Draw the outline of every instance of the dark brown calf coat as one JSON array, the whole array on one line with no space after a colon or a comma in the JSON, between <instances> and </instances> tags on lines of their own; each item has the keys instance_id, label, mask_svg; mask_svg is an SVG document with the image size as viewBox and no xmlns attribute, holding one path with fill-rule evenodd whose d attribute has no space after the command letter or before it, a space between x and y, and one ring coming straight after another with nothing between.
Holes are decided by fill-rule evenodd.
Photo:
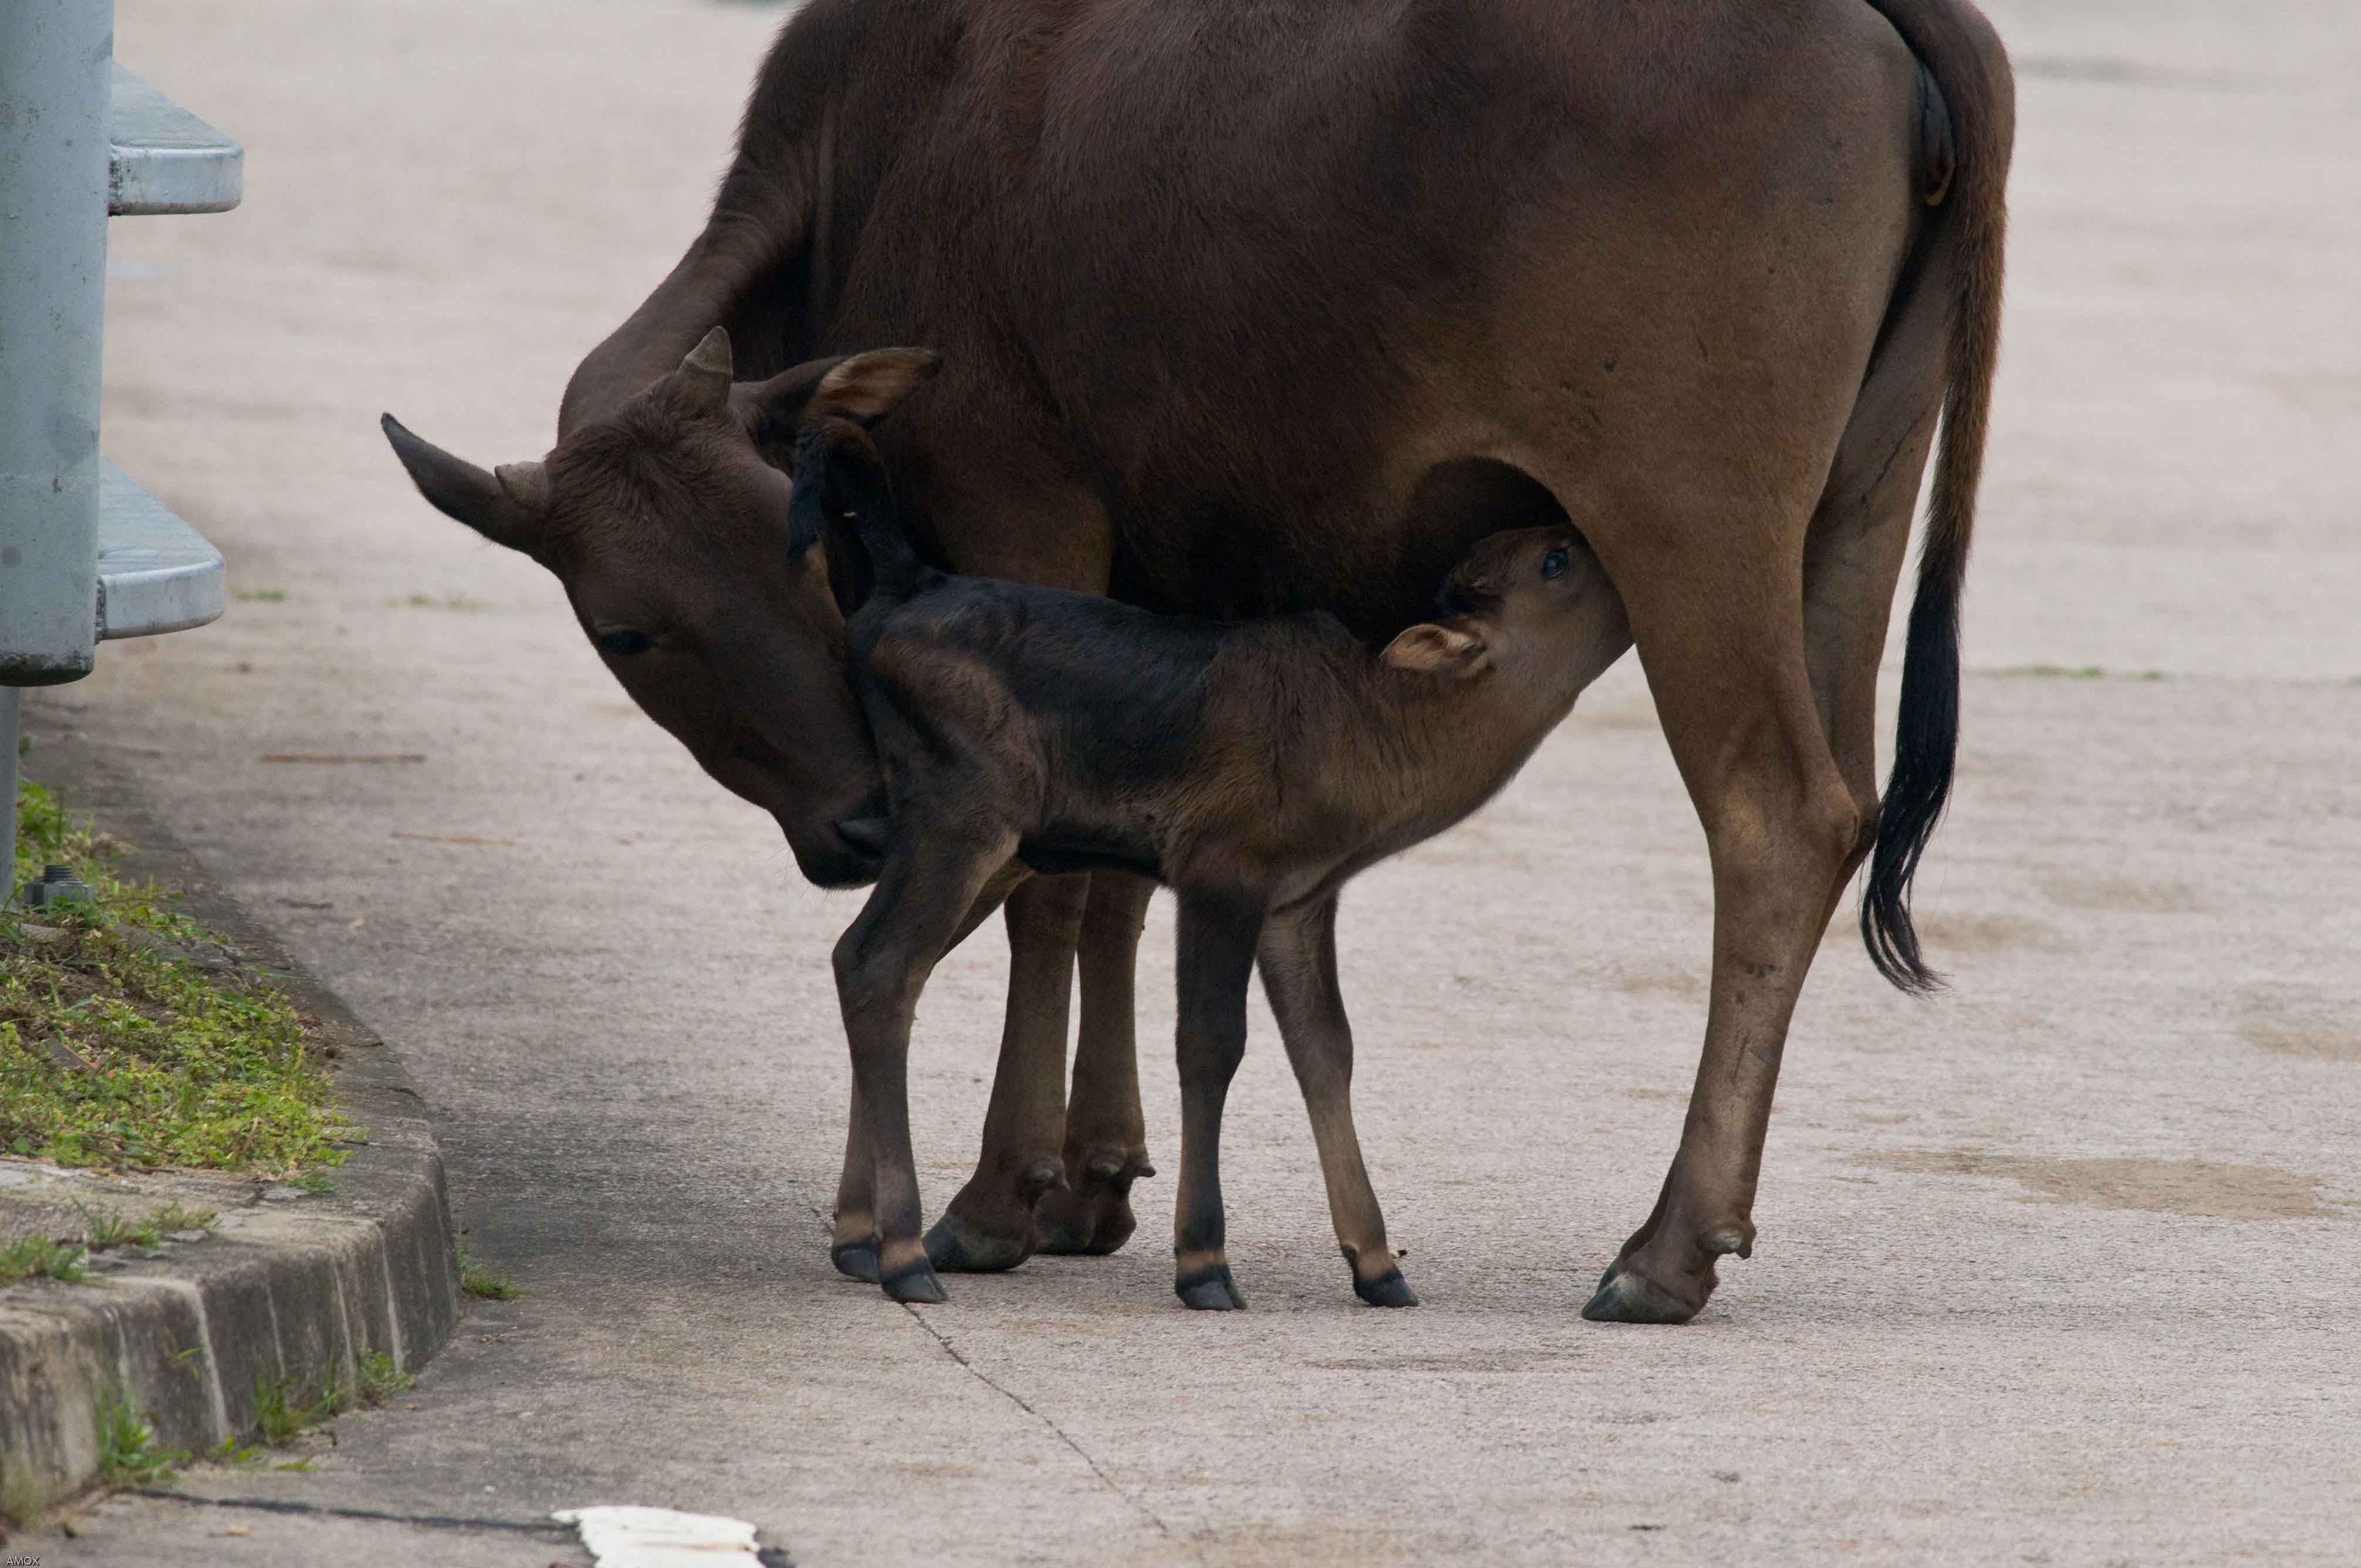
<instances>
[{"instance_id":1,"label":"dark brown calf coat","mask_svg":"<svg viewBox=\"0 0 2361 1568\"><path fill-rule=\"evenodd\" d=\"M1156 877L1178 895L1182 1146L1175 1226L1176 1290L1191 1308L1244 1307L1229 1268L1217 1162L1224 1102L1245 1048L1246 984L1257 962L1311 1114L1337 1236L1361 1299L1386 1307L1417 1303L1390 1251L1351 1113L1352 1045L1332 939L1341 888L1357 872L1454 825L1503 786L1587 686L1631 645L1627 616L1595 559L1571 527L1525 528L1487 537L1444 587L1444 621L1412 625L1378 653L1325 612L1226 622L1155 614L1086 594L938 572L916 559L870 440L848 421L818 418L797 444L796 548L856 532L873 587L848 624L849 663L888 781L893 838L873 894L834 954L861 1115L850 1146L873 1179L849 1172L836 1220L839 1266L869 1265L895 1299L939 1301L944 1294L920 1243L918 1190L907 1129L906 1059L918 995L978 890L1011 856L1049 872L1116 868Z\"/></svg>"}]
</instances>

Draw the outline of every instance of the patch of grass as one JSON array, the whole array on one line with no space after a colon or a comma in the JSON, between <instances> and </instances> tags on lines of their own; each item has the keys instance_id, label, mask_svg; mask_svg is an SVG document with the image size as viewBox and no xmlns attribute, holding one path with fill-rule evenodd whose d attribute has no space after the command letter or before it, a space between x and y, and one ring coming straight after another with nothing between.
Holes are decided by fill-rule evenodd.
<instances>
[{"instance_id":1,"label":"patch of grass","mask_svg":"<svg viewBox=\"0 0 2361 1568\"><path fill-rule=\"evenodd\" d=\"M277 588L262 589L240 589L233 591L233 598L239 602L258 602L277 603L283 602L289 598L285 590Z\"/></svg>"},{"instance_id":2,"label":"patch of grass","mask_svg":"<svg viewBox=\"0 0 2361 1568\"><path fill-rule=\"evenodd\" d=\"M159 1246L172 1233L192 1230L214 1230L218 1223L216 1211L194 1210L176 1202L137 1221L112 1211L96 1212L83 1211L87 1227L83 1242L92 1254L122 1245Z\"/></svg>"},{"instance_id":3,"label":"patch of grass","mask_svg":"<svg viewBox=\"0 0 2361 1568\"><path fill-rule=\"evenodd\" d=\"M463 1292L471 1298L508 1301L524 1294L506 1273L496 1271L471 1255L467 1232L462 1231L456 1239L456 1250Z\"/></svg>"},{"instance_id":4,"label":"patch of grass","mask_svg":"<svg viewBox=\"0 0 2361 1568\"><path fill-rule=\"evenodd\" d=\"M414 1388L418 1380L414 1376L401 1371L388 1352L368 1351L359 1357L360 1399L365 1406L373 1408L381 1405L393 1397Z\"/></svg>"},{"instance_id":5,"label":"patch of grass","mask_svg":"<svg viewBox=\"0 0 2361 1568\"><path fill-rule=\"evenodd\" d=\"M284 1448L307 1429L349 1407L346 1394L333 1380L318 1392L316 1398L307 1398L290 1377L258 1376L255 1387L255 1430L263 1442L274 1448Z\"/></svg>"},{"instance_id":6,"label":"patch of grass","mask_svg":"<svg viewBox=\"0 0 2361 1568\"><path fill-rule=\"evenodd\" d=\"M333 1107L316 1028L267 977L245 966L194 961L220 946L194 922L174 911L165 890L126 883L108 863L119 847L74 825L50 793L29 783L20 786L16 883L31 879L47 864L65 864L94 891L93 900L0 913L0 1151L67 1166L132 1169L197 1167L274 1178L343 1162L349 1127Z\"/></svg>"},{"instance_id":7,"label":"patch of grass","mask_svg":"<svg viewBox=\"0 0 2361 1568\"><path fill-rule=\"evenodd\" d=\"M80 1246L59 1243L45 1237L27 1237L0 1245L0 1286L12 1285L34 1277L45 1277L62 1283L82 1283L87 1278L83 1266L88 1255Z\"/></svg>"},{"instance_id":8,"label":"patch of grass","mask_svg":"<svg viewBox=\"0 0 2361 1568\"><path fill-rule=\"evenodd\" d=\"M431 609L460 613L482 613L492 609L492 605L461 595L452 595L440 598L422 593L414 593L397 604L414 609Z\"/></svg>"},{"instance_id":9,"label":"patch of grass","mask_svg":"<svg viewBox=\"0 0 2361 1568\"><path fill-rule=\"evenodd\" d=\"M97 1419L100 1443L99 1468L102 1480L110 1486L129 1487L168 1485L177 1478L177 1468L192 1457L186 1451L162 1449L158 1444L152 1425L126 1401L111 1399L100 1403Z\"/></svg>"},{"instance_id":10,"label":"patch of grass","mask_svg":"<svg viewBox=\"0 0 2361 1568\"><path fill-rule=\"evenodd\" d=\"M324 1172L311 1171L295 1178L291 1184L310 1194L317 1196L334 1196L338 1190L337 1182Z\"/></svg>"}]
</instances>

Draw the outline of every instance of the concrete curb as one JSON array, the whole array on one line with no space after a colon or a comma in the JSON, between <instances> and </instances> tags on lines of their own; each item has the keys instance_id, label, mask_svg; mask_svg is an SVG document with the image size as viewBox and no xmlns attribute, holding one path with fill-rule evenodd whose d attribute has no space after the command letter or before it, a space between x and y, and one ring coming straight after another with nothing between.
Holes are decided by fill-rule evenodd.
<instances>
[{"instance_id":1,"label":"concrete curb","mask_svg":"<svg viewBox=\"0 0 2361 1568\"><path fill-rule=\"evenodd\" d=\"M245 1203L221 1202L217 1234L73 1286L35 1280L0 1290L0 1507L21 1512L72 1494L95 1479L100 1453L95 1414L103 1399L124 1399L151 1420L161 1446L200 1453L253 1429L258 1380L289 1378L295 1390L358 1387L358 1356L381 1351L412 1372L445 1344L459 1316L458 1281L443 1165L423 1103L397 1054L358 1021L336 996L299 971L274 937L228 897L89 741L44 728L27 773L62 792L71 810L139 847L125 871L184 890L187 912L276 971L296 1004L317 1016L338 1055L335 1083L340 1108L370 1136L335 1174L334 1196L301 1196L235 1183Z\"/></svg>"}]
</instances>

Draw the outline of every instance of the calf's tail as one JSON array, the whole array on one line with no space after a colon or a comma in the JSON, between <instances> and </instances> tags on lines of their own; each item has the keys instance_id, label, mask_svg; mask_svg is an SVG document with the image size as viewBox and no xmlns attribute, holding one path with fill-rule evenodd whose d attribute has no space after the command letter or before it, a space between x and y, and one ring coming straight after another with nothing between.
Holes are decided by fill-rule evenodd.
<instances>
[{"instance_id":1,"label":"calf's tail","mask_svg":"<svg viewBox=\"0 0 2361 1568\"><path fill-rule=\"evenodd\" d=\"M791 554L798 556L817 543L828 547L831 577L840 605L848 616L873 595L884 595L895 603L917 593L927 571L909 541L884 462L865 432L850 419L829 418L807 422L797 434L789 518Z\"/></svg>"},{"instance_id":2,"label":"calf's tail","mask_svg":"<svg viewBox=\"0 0 2361 1568\"><path fill-rule=\"evenodd\" d=\"M1949 249L1949 265L1937 271L1953 286L1946 399L1916 594L1908 620L1895 747L1861 905L1861 927L1872 963L1893 984L1908 992L1926 992L1942 983L1922 957L1909 906L1910 884L1948 800L1955 769L1960 705L1960 609L1986 438L2001 319L2006 181L2014 134L2014 82L2005 54L1984 16L1965 0L1868 0L1892 24L1934 80L1926 135L1948 143L1954 163L1948 187L1930 183L1926 199L1939 204L1924 243Z\"/></svg>"}]
</instances>

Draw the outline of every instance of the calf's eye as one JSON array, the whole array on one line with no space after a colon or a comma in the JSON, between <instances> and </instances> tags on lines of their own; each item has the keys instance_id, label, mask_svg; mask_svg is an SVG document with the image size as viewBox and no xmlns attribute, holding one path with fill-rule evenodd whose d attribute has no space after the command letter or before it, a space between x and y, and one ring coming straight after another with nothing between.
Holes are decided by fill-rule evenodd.
<instances>
[{"instance_id":1,"label":"calf's eye","mask_svg":"<svg viewBox=\"0 0 2361 1568\"><path fill-rule=\"evenodd\" d=\"M1542 564L1542 576L1544 580L1554 579L1564 575L1570 565L1570 554L1567 549L1562 547L1552 550L1546 554Z\"/></svg>"},{"instance_id":2,"label":"calf's eye","mask_svg":"<svg viewBox=\"0 0 2361 1568\"><path fill-rule=\"evenodd\" d=\"M628 657L643 652L654 645L654 639L643 631L634 629L620 629L598 634L595 640L597 647L604 653L617 657Z\"/></svg>"}]
</instances>

